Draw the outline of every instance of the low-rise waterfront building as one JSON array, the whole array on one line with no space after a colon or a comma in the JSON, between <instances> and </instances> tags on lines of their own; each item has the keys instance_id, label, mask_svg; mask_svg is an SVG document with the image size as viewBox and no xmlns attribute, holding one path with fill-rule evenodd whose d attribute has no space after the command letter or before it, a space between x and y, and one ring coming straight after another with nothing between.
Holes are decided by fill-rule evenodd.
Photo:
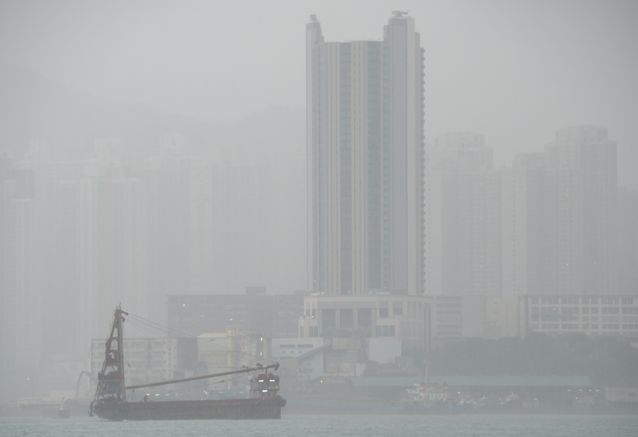
<instances>
[{"instance_id":1,"label":"low-rise waterfront building","mask_svg":"<svg viewBox=\"0 0 638 437\"><path fill-rule=\"evenodd\" d=\"M172 335L198 336L204 333L215 332L225 332L229 330L236 330L252 332L268 338L281 337L297 337L298 329L298 321L303 312L303 293L285 294L267 294L264 287L248 287L245 294L208 294L186 295L169 295L167 305L167 316L169 329Z\"/></svg>"},{"instance_id":2,"label":"low-rise waterfront building","mask_svg":"<svg viewBox=\"0 0 638 437\"><path fill-rule=\"evenodd\" d=\"M599 295L527 295L521 297L519 321L521 325L520 330L523 335L533 332L551 334L566 334L581 333L589 335L617 335L629 337L638 337L638 295L617 295L601 294Z\"/></svg>"}]
</instances>

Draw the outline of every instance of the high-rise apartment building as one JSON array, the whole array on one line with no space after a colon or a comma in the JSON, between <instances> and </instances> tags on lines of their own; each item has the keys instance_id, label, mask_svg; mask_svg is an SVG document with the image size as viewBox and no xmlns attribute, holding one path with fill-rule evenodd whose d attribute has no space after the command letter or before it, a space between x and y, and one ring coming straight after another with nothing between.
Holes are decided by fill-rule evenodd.
<instances>
[{"instance_id":1,"label":"high-rise apartment building","mask_svg":"<svg viewBox=\"0 0 638 437\"><path fill-rule=\"evenodd\" d=\"M424 153L423 130L423 52L413 18L401 12L395 12L385 27L383 41L328 42L324 40L319 21L313 16L307 27L307 85L308 265L309 289L333 295L364 295L377 290L421 294L423 290L423 171Z\"/></svg>"},{"instance_id":2,"label":"high-rise apartment building","mask_svg":"<svg viewBox=\"0 0 638 437\"><path fill-rule=\"evenodd\" d=\"M632 190L624 188L619 190L617 201L618 209L617 222L615 236L615 256L617 260L617 266L618 280L617 287L618 293L638 293L638 190Z\"/></svg>"},{"instance_id":3,"label":"high-rise apartment building","mask_svg":"<svg viewBox=\"0 0 638 437\"><path fill-rule=\"evenodd\" d=\"M93 161L44 161L39 158L33 162L36 199L34 207L36 228L39 232L38 237L37 259L41 269L38 273L39 285L41 287L43 306L47 310L42 313L42 353L51 368L71 369L69 373L83 370L88 354L92 317L92 300L95 291L94 270L95 263L94 226L95 185L91 177L96 166Z\"/></svg>"},{"instance_id":4,"label":"high-rise apartment building","mask_svg":"<svg viewBox=\"0 0 638 437\"><path fill-rule=\"evenodd\" d=\"M574 126L557 131L555 143L547 147L549 174L555 185L554 205L556 229L556 264L558 268L556 290L560 293L576 293L595 294L616 292L616 277L612 251L613 245L612 231L615 224L617 185L617 144L609 139L606 129L593 126Z\"/></svg>"},{"instance_id":5,"label":"high-rise apartment building","mask_svg":"<svg viewBox=\"0 0 638 437\"><path fill-rule=\"evenodd\" d=\"M553 242L554 221L549 207L551 198L549 194L552 185L548 177L546 156L542 153L526 153L516 157L511 165L501 170L502 192L501 200L502 280L503 293L507 295L517 295L547 292L553 288L556 281L556 264L553 260L554 253L548 253L548 248Z\"/></svg>"},{"instance_id":6,"label":"high-rise apartment building","mask_svg":"<svg viewBox=\"0 0 638 437\"><path fill-rule=\"evenodd\" d=\"M33 191L33 175L30 169L16 167L7 159L0 158L0 352L0 371L4 378L0 378L0 401L8 399L20 393L20 389L24 387L24 381L33 381L38 374L41 355L41 340L40 336L42 308L41 301L42 296L37 285L38 272L35 258L36 236Z\"/></svg>"},{"instance_id":7,"label":"high-rise apartment building","mask_svg":"<svg viewBox=\"0 0 638 437\"><path fill-rule=\"evenodd\" d=\"M100 163L95 170L94 186L93 213L91 238L93 242L92 252L95 260L92 274L94 291L91 304L91 335L98 338L105 333L112 320L113 308L121 302L129 312L145 314L148 305L146 276L147 258L147 236L144 231L146 223L145 210L142 200L144 195L139 178L128 173L122 163L115 161L110 163Z\"/></svg>"},{"instance_id":8,"label":"high-rise apartment building","mask_svg":"<svg viewBox=\"0 0 638 437\"><path fill-rule=\"evenodd\" d=\"M497 294L501 292L500 280L500 180L498 172L493 170L493 150L486 146L482 135L466 132L453 132L438 137L429 154L426 181L426 293L433 295L472 295Z\"/></svg>"},{"instance_id":9,"label":"high-rise apartment building","mask_svg":"<svg viewBox=\"0 0 638 437\"><path fill-rule=\"evenodd\" d=\"M542 153L521 155L503 173L502 225L503 245L503 288L505 293L524 294L612 294L617 292L617 266L615 247L617 228L617 159L616 144L607 138L607 129L590 126L575 126L558 131L554 142Z\"/></svg>"}]
</instances>

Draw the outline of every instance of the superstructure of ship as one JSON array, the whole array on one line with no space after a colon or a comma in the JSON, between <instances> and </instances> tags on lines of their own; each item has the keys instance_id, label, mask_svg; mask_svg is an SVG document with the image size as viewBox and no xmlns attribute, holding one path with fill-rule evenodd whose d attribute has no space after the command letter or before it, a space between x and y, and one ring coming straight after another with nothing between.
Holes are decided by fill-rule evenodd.
<instances>
[{"instance_id":1,"label":"superstructure of ship","mask_svg":"<svg viewBox=\"0 0 638 437\"><path fill-rule=\"evenodd\" d=\"M110 333L105 345L105 358L98 379L96 393L90 408L90 414L109 420L183 420L206 419L281 419L281 411L287 402L279 394L279 377L272 372L278 370L278 364L260 365L223 372L144 384L127 386L125 382L123 321L128 314L119 307L114 310L114 318ZM175 400L151 400L145 396L143 401L127 401L127 391L145 388L246 373L256 374L251 379L249 397L231 399Z\"/></svg>"}]
</instances>

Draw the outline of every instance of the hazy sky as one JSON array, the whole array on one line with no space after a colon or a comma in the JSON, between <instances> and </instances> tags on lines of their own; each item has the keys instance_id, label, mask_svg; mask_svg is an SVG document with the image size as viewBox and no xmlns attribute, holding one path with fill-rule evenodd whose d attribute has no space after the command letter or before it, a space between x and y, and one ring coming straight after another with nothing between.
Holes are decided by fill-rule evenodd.
<instances>
[{"instance_id":1,"label":"hazy sky","mask_svg":"<svg viewBox=\"0 0 638 437\"><path fill-rule=\"evenodd\" d=\"M328 40L381 39L383 26L394 9L408 10L414 16L426 50L427 140L447 130L474 130L485 134L502 162L520 150L539 150L552 139L556 129L569 124L590 123L609 127L611 137L619 142L620 182L638 187L638 1L507 1L503 0L467 1L283 1L0 1L0 63L29 67L45 76L97 95L196 117L206 121L229 120L274 106L305 107L305 24L310 13L317 13Z\"/></svg>"}]
</instances>

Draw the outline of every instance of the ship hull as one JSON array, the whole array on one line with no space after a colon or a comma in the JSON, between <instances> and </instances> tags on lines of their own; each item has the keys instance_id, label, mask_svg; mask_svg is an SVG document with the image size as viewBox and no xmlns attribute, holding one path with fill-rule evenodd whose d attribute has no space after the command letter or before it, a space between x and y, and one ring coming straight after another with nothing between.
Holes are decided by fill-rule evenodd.
<instances>
[{"instance_id":1,"label":"ship hull","mask_svg":"<svg viewBox=\"0 0 638 437\"><path fill-rule=\"evenodd\" d=\"M126 402L104 402L96 404L93 411L98 417L109 420L199 420L222 419L230 420L251 419L281 419L281 409L287 403L280 395L266 399L236 399L214 400L172 401Z\"/></svg>"}]
</instances>

